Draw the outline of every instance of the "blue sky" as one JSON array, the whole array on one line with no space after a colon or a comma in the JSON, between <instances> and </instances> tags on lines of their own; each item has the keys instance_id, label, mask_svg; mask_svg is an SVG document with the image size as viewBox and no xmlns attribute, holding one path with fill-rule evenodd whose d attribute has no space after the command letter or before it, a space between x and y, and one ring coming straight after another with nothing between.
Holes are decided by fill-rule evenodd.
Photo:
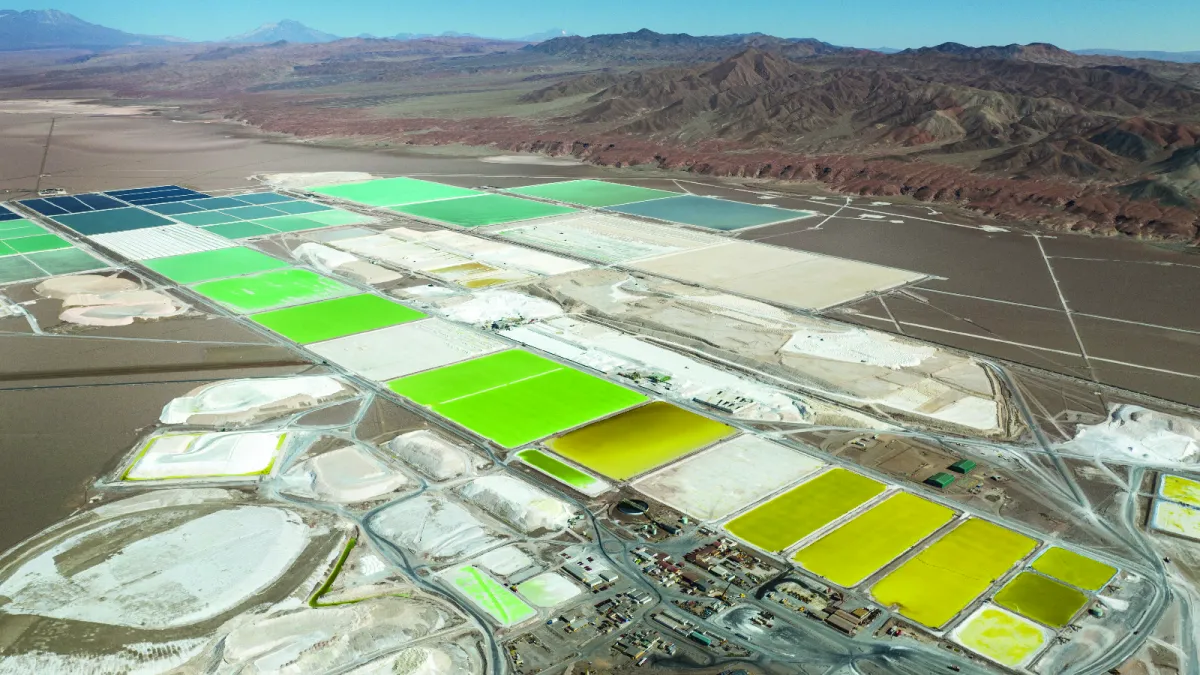
<instances>
[{"instance_id":1,"label":"blue sky","mask_svg":"<svg viewBox=\"0 0 1200 675\"><path fill-rule=\"evenodd\" d=\"M263 23L289 18L338 35L411 33L455 31L510 38L558 27L584 35L635 30L645 27L662 32L705 34L761 32L788 37L814 37L838 44L865 47L910 47L955 41L973 45L1048 42L1070 49L1097 47L1181 51L1200 50L1200 0L783 0L350 0L52 0L40 2L0 1L0 7L18 9L61 9L90 21L137 33L176 35L190 39L217 39L250 30Z\"/></svg>"}]
</instances>

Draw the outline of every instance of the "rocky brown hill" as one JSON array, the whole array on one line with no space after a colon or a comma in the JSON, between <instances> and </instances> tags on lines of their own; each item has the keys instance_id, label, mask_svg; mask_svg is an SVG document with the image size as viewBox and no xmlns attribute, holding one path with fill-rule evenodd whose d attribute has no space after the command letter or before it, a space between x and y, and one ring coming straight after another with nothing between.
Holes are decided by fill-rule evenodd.
<instances>
[{"instance_id":1,"label":"rocky brown hill","mask_svg":"<svg viewBox=\"0 0 1200 675\"><path fill-rule=\"evenodd\" d=\"M972 49L955 44L891 55L836 55L812 59L789 59L778 53L753 48L711 65L640 70L620 76L588 76L555 84L527 95L527 101L544 101L594 90L583 107L557 122L590 133L642 138L670 147L690 147L717 139L740 152L751 149L801 158L830 155L886 158L943 181L918 188L922 193L954 195L959 202L979 178L990 176L1075 184L1148 203L1141 209L1120 209L1115 201L1111 218L1099 215L1100 223L1073 223L1086 228L1128 223L1135 212L1153 216L1133 226L1149 233L1195 240L1197 219L1173 215L1169 224L1157 210L1167 208L1200 211L1194 164L1187 164L1200 150L1200 90L1131 65L1096 63L1049 45Z\"/></svg>"},{"instance_id":2,"label":"rocky brown hill","mask_svg":"<svg viewBox=\"0 0 1200 675\"><path fill-rule=\"evenodd\" d=\"M791 60L773 52L750 49L714 65L639 71L614 80L589 99L591 105L574 116L573 122L615 124L617 130L654 134L688 134L698 116L704 116L707 137L736 140L769 139L801 150L815 142L808 135L845 121L850 127L835 135L820 134L821 143L831 139L848 150L889 143L914 146L953 142L952 152L994 148L1063 135L1096 133L1112 124L1137 118L1154 118L1145 134L1131 127L1122 132L1162 146L1164 135L1188 137L1185 121L1200 119L1200 91L1135 69L1103 66L1081 68L1016 60L981 60L907 54L842 63L836 58L809 62ZM534 98L554 92L549 88L530 96Z\"/></svg>"},{"instance_id":3,"label":"rocky brown hill","mask_svg":"<svg viewBox=\"0 0 1200 675\"><path fill-rule=\"evenodd\" d=\"M868 50L840 47L811 38L793 39L775 37L758 33L739 35L709 36L694 36L686 34L663 34L644 29L636 32L585 37L577 36L561 37L525 47L523 51L587 62L602 61L607 63L696 62L719 60L748 48L769 49L791 58L798 58L823 55L867 53Z\"/></svg>"}]
</instances>

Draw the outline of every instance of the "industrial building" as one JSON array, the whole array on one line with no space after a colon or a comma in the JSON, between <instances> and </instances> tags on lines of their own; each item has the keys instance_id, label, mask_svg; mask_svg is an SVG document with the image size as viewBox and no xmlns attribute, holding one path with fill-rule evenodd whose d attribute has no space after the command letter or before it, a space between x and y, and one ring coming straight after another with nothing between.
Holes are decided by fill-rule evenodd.
<instances>
[{"instance_id":1,"label":"industrial building","mask_svg":"<svg viewBox=\"0 0 1200 675\"><path fill-rule=\"evenodd\" d=\"M949 470L960 474L965 475L977 467L977 463L972 460L967 459L963 459L956 462L949 467Z\"/></svg>"},{"instance_id":2,"label":"industrial building","mask_svg":"<svg viewBox=\"0 0 1200 675\"><path fill-rule=\"evenodd\" d=\"M949 473L943 472L938 472L926 479L924 483L933 487L944 489L950 485L955 481L955 477Z\"/></svg>"}]
</instances>

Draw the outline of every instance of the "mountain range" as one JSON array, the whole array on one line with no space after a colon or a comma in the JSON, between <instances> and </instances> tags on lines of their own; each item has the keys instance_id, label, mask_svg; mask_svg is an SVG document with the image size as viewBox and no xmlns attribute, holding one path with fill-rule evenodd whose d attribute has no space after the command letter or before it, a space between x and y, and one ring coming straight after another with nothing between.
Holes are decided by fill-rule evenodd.
<instances>
[{"instance_id":1,"label":"mountain range","mask_svg":"<svg viewBox=\"0 0 1200 675\"><path fill-rule=\"evenodd\" d=\"M197 114L216 114L270 132L315 139L348 138L378 144L462 144L575 156L586 161L762 179L820 181L832 190L882 197L904 196L926 202L948 202L1003 219L1034 221L1056 228L1200 241L1200 64L1078 54L1045 43L975 47L951 43L887 54L823 42L758 34L707 36L640 31L587 37L562 36L534 44L456 36L400 40L354 38L311 43L274 39L281 22L246 44L158 45L97 52L55 62L0 57L0 97L108 91L122 98L207 101Z\"/></svg>"},{"instance_id":2,"label":"mountain range","mask_svg":"<svg viewBox=\"0 0 1200 675\"><path fill-rule=\"evenodd\" d=\"M540 42L558 37L575 35L563 29L554 28L515 38L500 38L480 36L476 34L447 31L438 34L428 33L399 33L394 35L381 37L373 34L361 34L355 37L369 39L415 40L437 38L469 38L487 40L508 40L513 42L532 43Z\"/></svg>"},{"instance_id":3,"label":"mountain range","mask_svg":"<svg viewBox=\"0 0 1200 675\"><path fill-rule=\"evenodd\" d=\"M0 9L0 51L60 48L99 50L128 46L173 44L187 41L178 38L133 34L84 21L70 14L56 10L31 10L21 11ZM559 54L591 58L580 50L591 44L601 48L616 48L625 53L625 61L659 60L663 55L670 59L671 43L682 36L652 33L659 38L646 40L652 31L628 33L618 44L602 35L599 42L588 43L576 41L556 45ZM265 24L251 31L219 40L231 43L271 43L281 41L304 44L332 42L343 37L309 27L297 21L286 19L278 22ZM700 37L710 42L711 51L719 51L733 40L747 47L780 49L789 55L827 52L832 45L811 39L782 39L759 34L740 35ZM574 34L559 27L512 38L499 38L449 31L437 34L404 32L386 36L364 33L355 36L364 39L415 40L437 38L462 38L540 43L563 37L579 38ZM1081 56L1098 56L1186 63L1200 63L1200 52L1130 51L1096 48L1069 52ZM910 51L888 47L863 50L891 54ZM947 43L960 50L975 48ZM693 52L698 59L712 54Z\"/></svg>"},{"instance_id":4,"label":"mountain range","mask_svg":"<svg viewBox=\"0 0 1200 675\"><path fill-rule=\"evenodd\" d=\"M687 34L663 34L644 29L635 32L584 37L578 36L560 37L524 47L525 51L580 61L601 60L620 63L677 62L700 62L718 59L747 48L774 50L790 58L847 53L871 53L867 50L840 47L811 38L780 38L759 33L716 36L694 36Z\"/></svg>"},{"instance_id":5,"label":"mountain range","mask_svg":"<svg viewBox=\"0 0 1200 675\"><path fill-rule=\"evenodd\" d=\"M33 10L21 11L0 9L0 51L13 51L55 48L102 49L135 45L149 45L168 44L179 40L165 37L136 35L84 21L70 14L55 10Z\"/></svg>"},{"instance_id":6,"label":"mountain range","mask_svg":"<svg viewBox=\"0 0 1200 675\"><path fill-rule=\"evenodd\" d=\"M161 45L188 42L178 38L133 34L84 21L73 15L56 10L31 10L21 11L0 9L0 51L12 51L61 48L72 49L102 50L128 46ZM278 22L265 24L251 31L223 39L218 42L249 44L284 41L303 44L333 42L343 37L312 28L297 21L285 19ZM402 33L387 37L387 39L406 40L446 37L474 38L496 40L471 34L448 31L440 34ZM514 42L536 42L572 34L560 27L510 39ZM374 35L362 34L361 38L374 38Z\"/></svg>"},{"instance_id":7,"label":"mountain range","mask_svg":"<svg viewBox=\"0 0 1200 675\"><path fill-rule=\"evenodd\" d=\"M1200 51L1179 52L1157 51L1128 51L1108 49L1086 49L1082 50L1075 50L1074 53L1087 56L1109 56L1133 59L1142 59L1189 63L1200 63Z\"/></svg>"}]
</instances>

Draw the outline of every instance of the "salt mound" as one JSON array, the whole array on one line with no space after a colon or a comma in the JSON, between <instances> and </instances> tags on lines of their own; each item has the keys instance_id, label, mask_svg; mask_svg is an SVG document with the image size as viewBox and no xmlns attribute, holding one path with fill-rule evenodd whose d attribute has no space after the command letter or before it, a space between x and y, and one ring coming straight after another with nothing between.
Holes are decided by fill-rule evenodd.
<instances>
[{"instance_id":1,"label":"salt mound","mask_svg":"<svg viewBox=\"0 0 1200 675\"><path fill-rule=\"evenodd\" d=\"M575 166L581 164L580 160L572 158L543 156L544 155L498 155L478 158L480 162L496 164L549 166Z\"/></svg>"},{"instance_id":2,"label":"salt mound","mask_svg":"<svg viewBox=\"0 0 1200 675\"><path fill-rule=\"evenodd\" d=\"M293 377L225 380L203 385L168 403L160 417L160 421L167 424L188 424L221 425L236 423L243 424L307 407L336 398L348 397L352 392L347 385L332 376L314 375Z\"/></svg>"},{"instance_id":3,"label":"salt mound","mask_svg":"<svg viewBox=\"0 0 1200 675\"><path fill-rule=\"evenodd\" d=\"M317 609L305 608L255 619L242 624L228 634L222 641L222 672L255 673L318 673L339 672L379 653L386 653L441 630L450 625L450 615L432 603L406 598L384 597L351 604ZM426 658L410 657L409 661L418 665L430 662L437 666L440 662L434 655L435 651L417 648L404 652L429 652ZM396 672L437 673L446 671L402 670Z\"/></svg>"},{"instance_id":4,"label":"salt mound","mask_svg":"<svg viewBox=\"0 0 1200 675\"><path fill-rule=\"evenodd\" d=\"M453 662L449 655L439 650L421 647L417 647L404 650L391 658L386 671L381 669L374 672L388 673L395 675L445 675L452 672Z\"/></svg>"},{"instance_id":5,"label":"salt mound","mask_svg":"<svg viewBox=\"0 0 1200 675\"><path fill-rule=\"evenodd\" d=\"M566 503L521 480L508 476L483 476L472 481L461 487L461 495L498 518L527 533L539 531L554 531L566 528L573 513Z\"/></svg>"},{"instance_id":6,"label":"salt mound","mask_svg":"<svg viewBox=\"0 0 1200 675\"><path fill-rule=\"evenodd\" d=\"M467 665L458 663L450 654L440 649L431 647L413 647L346 672L349 675L466 675L476 672Z\"/></svg>"},{"instance_id":7,"label":"salt mound","mask_svg":"<svg viewBox=\"0 0 1200 675\"><path fill-rule=\"evenodd\" d=\"M331 272L341 265L360 260L353 254L338 250L318 243L307 242L297 246L292 253L298 258L325 272Z\"/></svg>"},{"instance_id":8,"label":"salt mound","mask_svg":"<svg viewBox=\"0 0 1200 675\"><path fill-rule=\"evenodd\" d=\"M381 284L402 279L404 275L388 268L365 261L360 260L338 267L337 272L355 281L371 285Z\"/></svg>"},{"instance_id":9,"label":"salt mound","mask_svg":"<svg viewBox=\"0 0 1200 675\"><path fill-rule=\"evenodd\" d=\"M465 295L467 294L450 287L431 284L412 286L393 291L394 293L421 299L428 301L443 300L446 298Z\"/></svg>"},{"instance_id":10,"label":"salt mound","mask_svg":"<svg viewBox=\"0 0 1200 675\"><path fill-rule=\"evenodd\" d=\"M303 498L345 504L366 502L413 484L409 478L376 458L366 449L352 445L311 457L296 465L281 477L282 492Z\"/></svg>"},{"instance_id":11,"label":"salt mound","mask_svg":"<svg viewBox=\"0 0 1200 675\"><path fill-rule=\"evenodd\" d=\"M1097 600L1101 602L1114 611L1126 611L1129 609L1130 605L1129 601L1102 595L1096 595Z\"/></svg>"},{"instance_id":12,"label":"salt mound","mask_svg":"<svg viewBox=\"0 0 1200 675\"><path fill-rule=\"evenodd\" d=\"M484 291L473 295L464 301L448 303L438 308L446 317L459 322L486 327L498 322L507 321L525 322L562 315L564 311L556 304L547 300L509 291L497 290L495 291Z\"/></svg>"},{"instance_id":13,"label":"salt mound","mask_svg":"<svg viewBox=\"0 0 1200 675\"><path fill-rule=\"evenodd\" d=\"M846 330L820 330L808 329L795 332L791 338L781 349L785 351L808 356L850 363L860 363L868 365L896 369L918 366L925 360L937 354L937 348L900 341L888 334L859 328L851 328Z\"/></svg>"},{"instance_id":14,"label":"salt mound","mask_svg":"<svg viewBox=\"0 0 1200 675\"><path fill-rule=\"evenodd\" d=\"M1074 439L1060 445L1062 449L1081 454L1100 457L1113 457L1126 460L1133 458L1152 464L1193 465L1200 461L1200 421L1174 416L1133 405L1112 406L1109 416L1104 422L1093 425L1080 425Z\"/></svg>"},{"instance_id":15,"label":"salt mound","mask_svg":"<svg viewBox=\"0 0 1200 675\"><path fill-rule=\"evenodd\" d=\"M427 430L418 430L403 434L386 443L384 447L392 452L398 457L424 474L438 481L442 481L468 474L476 457L464 449Z\"/></svg>"},{"instance_id":16,"label":"salt mound","mask_svg":"<svg viewBox=\"0 0 1200 675\"><path fill-rule=\"evenodd\" d=\"M294 249L293 253L300 259L312 265L319 270L326 273L337 273L363 283L372 284L386 283L404 277L401 273L362 260L355 255L320 244L307 242Z\"/></svg>"},{"instance_id":17,"label":"salt mound","mask_svg":"<svg viewBox=\"0 0 1200 675\"><path fill-rule=\"evenodd\" d=\"M377 534L400 548L412 551L429 560L439 560L472 555L504 541L508 536L482 523L464 507L439 495L422 494L390 505L377 512L370 518L369 527Z\"/></svg>"},{"instance_id":18,"label":"salt mound","mask_svg":"<svg viewBox=\"0 0 1200 675\"><path fill-rule=\"evenodd\" d=\"M361 172L294 172L290 173L282 173L262 174L254 177L272 187L282 189L301 189L310 187L365 181L377 178L373 174Z\"/></svg>"}]
</instances>

